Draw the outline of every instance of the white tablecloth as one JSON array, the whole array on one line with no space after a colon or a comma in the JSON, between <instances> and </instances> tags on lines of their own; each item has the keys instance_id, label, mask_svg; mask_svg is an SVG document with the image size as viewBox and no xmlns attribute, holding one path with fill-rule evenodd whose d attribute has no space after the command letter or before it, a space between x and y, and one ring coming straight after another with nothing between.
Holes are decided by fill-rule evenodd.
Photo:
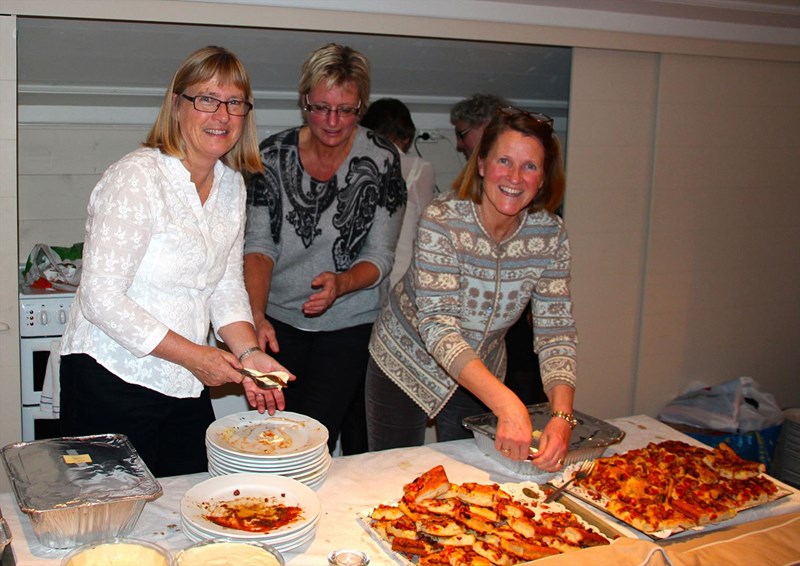
<instances>
[{"instance_id":1,"label":"white tablecloth","mask_svg":"<svg viewBox=\"0 0 800 566\"><path fill-rule=\"evenodd\" d=\"M313 566L326 564L327 554L332 550L345 547L363 549L371 558L371 566L398 565L356 520L356 513L395 499L402 493L402 486L435 465L442 464L452 482L500 483L527 480L545 482L553 478L552 473L530 478L521 478L480 451L472 439L344 457L335 458L326 481L317 491L322 504L322 514L315 539L308 546L286 554L287 566ZM179 510L181 498L188 489L210 476L206 473L160 479L164 493L157 501L147 503L131 537L150 540L175 552L191 543L181 532ZM12 546L17 566L57 566L65 551L48 549L37 542L28 518L20 512L12 493L1 493L0 508L10 527L13 538ZM609 420L627 434L622 442L608 449L608 453L621 452L669 439L676 439L697 444L694 440L649 417L642 415ZM724 526L800 511L800 491L781 485L792 491L791 495L762 507L742 512ZM632 536L647 540L644 535L609 519L617 528Z\"/></svg>"}]
</instances>

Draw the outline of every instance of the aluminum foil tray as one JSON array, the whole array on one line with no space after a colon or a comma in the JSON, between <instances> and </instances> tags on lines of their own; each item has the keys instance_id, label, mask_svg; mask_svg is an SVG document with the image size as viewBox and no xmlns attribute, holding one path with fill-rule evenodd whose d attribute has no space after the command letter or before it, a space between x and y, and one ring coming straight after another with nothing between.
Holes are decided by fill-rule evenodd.
<instances>
[{"instance_id":1,"label":"aluminum foil tray","mask_svg":"<svg viewBox=\"0 0 800 566\"><path fill-rule=\"evenodd\" d=\"M573 411L578 423L572 432L567 456L564 462L564 466L585 460L600 457L608 446L618 443L624 438L625 433L616 426L578 411ZM494 448L494 443L497 426L497 418L492 412L464 418L462 422L465 427L473 432L478 447L486 454L521 476L529 477L549 473L525 461L515 461L504 456ZM534 449L538 448L538 435L550 419L551 408L547 402L528 406L534 433L531 445Z\"/></svg>"},{"instance_id":2,"label":"aluminum foil tray","mask_svg":"<svg viewBox=\"0 0 800 566\"><path fill-rule=\"evenodd\" d=\"M147 501L155 499L162 494L162 489L126 437L117 433L79 437L70 437L11 444L2 449L1 456L21 511L29 515L33 529L40 543L51 548L68 548L125 535L133 529Z\"/></svg>"}]
</instances>

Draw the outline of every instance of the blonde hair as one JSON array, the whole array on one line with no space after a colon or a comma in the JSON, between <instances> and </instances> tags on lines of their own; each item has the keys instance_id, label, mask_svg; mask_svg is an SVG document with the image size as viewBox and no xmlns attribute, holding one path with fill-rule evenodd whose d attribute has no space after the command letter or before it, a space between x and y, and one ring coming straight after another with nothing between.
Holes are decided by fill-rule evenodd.
<instances>
[{"instance_id":1,"label":"blonde hair","mask_svg":"<svg viewBox=\"0 0 800 566\"><path fill-rule=\"evenodd\" d=\"M185 145L179 126L176 95L181 95L192 86L215 78L222 85L229 85L240 89L248 102L253 103L253 94L248 74L242 63L235 54L222 47L209 46L198 50L189 55L176 71L163 98L158 116L143 144L146 147L158 148L165 154L181 159L185 158ZM252 110L243 120L242 134L230 151L221 157L221 161L235 170L257 173L263 170L258 150L257 134L255 114Z\"/></svg>"},{"instance_id":2,"label":"blonde hair","mask_svg":"<svg viewBox=\"0 0 800 566\"><path fill-rule=\"evenodd\" d=\"M360 110L359 114L363 114L369 103L371 83L369 61L363 54L349 47L333 43L329 43L317 49L310 54L303 64L299 86L299 105L301 109L305 104L305 98L315 86L324 83L327 88L340 87L351 82L357 89L360 103Z\"/></svg>"},{"instance_id":3,"label":"blonde hair","mask_svg":"<svg viewBox=\"0 0 800 566\"><path fill-rule=\"evenodd\" d=\"M562 203L566 185L566 178L563 162L561 145L550 124L541 121L526 112L511 115L497 111L482 134L480 144L452 185L453 190L459 199L471 200L477 204L482 203L483 193L483 180L479 172L478 161L486 158L501 135L510 129L538 140L544 148L545 157L543 166L544 172L544 181L528 208L531 212L543 209L554 213Z\"/></svg>"}]
</instances>

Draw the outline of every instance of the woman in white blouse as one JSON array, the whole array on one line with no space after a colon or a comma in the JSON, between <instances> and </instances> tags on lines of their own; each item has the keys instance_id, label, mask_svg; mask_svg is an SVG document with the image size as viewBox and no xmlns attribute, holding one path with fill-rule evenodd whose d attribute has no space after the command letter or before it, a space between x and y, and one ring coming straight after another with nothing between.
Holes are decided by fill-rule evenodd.
<instances>
[{"instance_id":1,"label":"woman in white blouse","mask_svg":"<svg viewBox=\"0 0 800 566\"><path fill-rule=\"evenodd\" d=\"M63 435L124 433L156 476L165 476L206 470L205 429L215 419L207 387L242 381L241 365L265 371L285 369L259 348L241 270L246 193L241 171L261 171L250 82L242 63L234 54L220 47L206 47L191 54L176 71L144 146L110 166L92 193L88 208L82 278L61 344L61 422ZM263 391L248 380L243 383L249 403L262 412L285 408L281 390ZM207 345L210 323L231 352Z\"/></svg>"}]
</instances>

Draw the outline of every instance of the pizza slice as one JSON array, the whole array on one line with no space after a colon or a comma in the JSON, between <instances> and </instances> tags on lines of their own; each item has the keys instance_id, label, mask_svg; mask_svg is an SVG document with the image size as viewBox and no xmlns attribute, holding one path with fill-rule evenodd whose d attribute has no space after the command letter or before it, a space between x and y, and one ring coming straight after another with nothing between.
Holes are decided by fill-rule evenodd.
<instances>
[{"instance_id":1,"label":"pizza slice","mask_svg":"<svg viewBox=\"0 0 800 566\"><path fill-rule=\"evenodd\" d=\"M766 468L763 463L750 461L743 459L736 454L736 452L723 442L719 444L717 448L704 456L702 460L707 466L714 470L723 478L730 479L743 480L753 478L765 473Z\"/></svg>"},{"instance_id":2,"label":"pizza slice","mask_svg":"<svg viewBox=\"0 0 800 566\"><path fill-rule=\"evenodd\" d=\"M410 483L404 486L403 500L409 503L417 504L423 500L435 498L447 493L451 486L442 464L432 468L418 477Z\"/></svg>"}]
</instances>

